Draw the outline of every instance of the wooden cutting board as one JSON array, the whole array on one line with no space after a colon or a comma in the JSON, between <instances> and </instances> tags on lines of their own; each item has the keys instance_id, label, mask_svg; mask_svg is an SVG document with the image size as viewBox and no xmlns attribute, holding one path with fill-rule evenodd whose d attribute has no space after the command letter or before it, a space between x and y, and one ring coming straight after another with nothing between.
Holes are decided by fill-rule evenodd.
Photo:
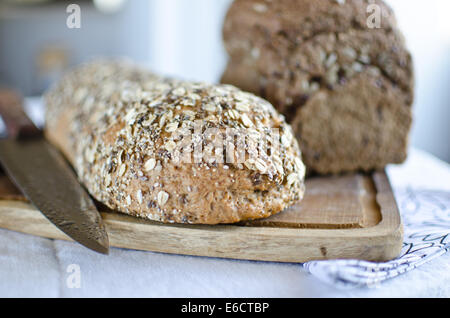
<instances>
[{"instance_id":1,"label":"wooden cutting board","mask_svg":"<svg viewBox=\"0 0 450 318\"><path fill-rule=\"evenodd\" d=\"M302 262L317 259L354 258L375 261L384 261L397 257L401 250L403 234L400 216L389 182L384 172L376 172L370 175L355 174L340 176L309 178L306 183L306 194L301 203L267 219L229 225L193 225L167 224L141 219L102 209L102 214L109 236L111 246L141 250L193 255L255 260L287 262ZM71 240L53 225L38 211L24 199L20 193L5 176L0 176L0 227L39 236L58 239Z\"/></svg>"}]
</instances>

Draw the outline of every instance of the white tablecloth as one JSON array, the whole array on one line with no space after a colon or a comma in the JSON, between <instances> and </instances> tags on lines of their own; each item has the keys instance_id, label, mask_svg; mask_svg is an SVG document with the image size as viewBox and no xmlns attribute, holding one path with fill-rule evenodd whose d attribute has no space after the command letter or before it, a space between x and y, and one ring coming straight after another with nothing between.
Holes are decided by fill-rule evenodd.
<instances>
[{"instance_id":1,"label":"white tablecloth","mask_svg":"<svg viewBox=\"0 0 450 318\"><path fill-rule=\"evenodd\" d=\"M393 279L370 288L360 288L343 291L321 282L304 270L301 265L265 262L231 260L203 257L194 257L111 248L110 256L104 256L91 251L75 243L41 238L6 230L0 228L0 297L7 297L350 297L450 297L450 252L420 267ZM388 173L393 187L398 189L410 186L417 188L450 191L450 166L423 151L412 149L406 162L402 165L388 167ZM79 276L80 288L73 288L73 275L71 264L80 269Z\"/></svg>"}]
</instances>

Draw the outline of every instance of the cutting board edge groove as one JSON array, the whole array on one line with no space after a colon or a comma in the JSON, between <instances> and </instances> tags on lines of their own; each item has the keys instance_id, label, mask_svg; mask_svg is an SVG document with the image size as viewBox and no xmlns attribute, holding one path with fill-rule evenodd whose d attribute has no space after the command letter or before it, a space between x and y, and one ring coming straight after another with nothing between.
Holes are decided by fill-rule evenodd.
<instances>
[{"instance_id":1,"label":"cutting board edge groove","mask_svg":"<svg viewBox=\"0 0 450 318\"><path fill-rule=\"evenodd\" d=\"M381 211L381 221L376 225L365 228L341 229L282 228L258 226L214 225L204 226L177 225L140 222L136 221L125 225L121 215L106 214L105 222L110 238L111 246L176 254L285 262L303 262L314 259L347 258L356 258L374 261L384 261L396 257L401 251L403 231L397 206L385 172L375 172L372 177L377 191L376 201ZM52 238L70 240L67 236L47 221L44 216L27 203L19 201L11 201L13 207L5 205L7 201L0 201L0 214L12 216L8 218L0 218L0 227L31 234Z\"/></svg>"}]
</instances>

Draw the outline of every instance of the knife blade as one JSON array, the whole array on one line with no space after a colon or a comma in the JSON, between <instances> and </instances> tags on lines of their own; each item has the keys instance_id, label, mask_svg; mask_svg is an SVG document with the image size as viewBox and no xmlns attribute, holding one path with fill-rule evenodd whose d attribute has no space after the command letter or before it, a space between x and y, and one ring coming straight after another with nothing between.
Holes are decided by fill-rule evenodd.
<instances>
[{"instance_id":1,"label":"knife blade","mask_svg":"<svg viewBox=\"0 0 450 318\"><path fill-rule=\"evenodd\" d=\"M77 179L75 174L58 150L45 140L42 134L26 116L21 107L21 101L15 93L0 91L0 113L7 128L8 138L0 140L0 162L7 174L28 199L39 210L56 226L74 240L95 251L105 254L109 253L109 240L101 217L94 203Z\"/></svg>"}]
</instances>

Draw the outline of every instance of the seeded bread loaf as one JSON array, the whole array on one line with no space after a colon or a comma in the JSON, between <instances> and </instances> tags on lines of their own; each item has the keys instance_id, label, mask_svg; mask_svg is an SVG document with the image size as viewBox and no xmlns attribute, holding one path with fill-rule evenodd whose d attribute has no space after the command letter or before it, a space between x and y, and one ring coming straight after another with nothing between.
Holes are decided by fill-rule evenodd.
<instances>
[{"instance_id":1,"label":"seeded bread loaf","mask_svg":"<svg viewBox=\"0 0 450 318\"><path fill-rule=\"evenodd\" d=\"M230 57L228 65L222 77L222 82L235 85L269 100L286 117L298 139L307 169L322 173L337 173L345 171L380 169L389 163L400 163L405 159L408 137L412 119L411 105L413 100L413 74L411 57L397 28L392 10L382 1L348 0L337 1L333 0L236 0L231 6L225 20L223 32L225 45ZM376 26L379 11L380 25Z\"/></svg>"},{"instance_id":2,"label":"seeded bread loaf","mask_svg":"<svg viewBox=\"0 0 450 318\"><path fill-rule=\"evenodd\" d=\"M80 179L92 196L112 209L136 216L164 222L216 224L267 217L282 210L302 198L304 191L304 169L298 144L289 126L267 101L229 85L213 85L162 78L130 63L111 61L97 61L82 66L69 73L46 94L46 137L62 151L73 165ZM223 135L228 127L249 133L243 144L237 144L234 139L229 140L223 153L215 152L223 146L212 147L212 141ZM269 154L248 145L252 141L257 143L272 133L273 128L279 132L280 146ZM203 151L200 160L192 160L193 148L199 146L211 152ZM178 147L183 140L180 136L193 136L185 148ZM230 152L240 146L244 153L243 161L238 160L237 152ZM218 128L218 132L213 139L206 133L206 129ZM177 135L180 129L187 131L189 135ZM182 161L179 154L188 155ZM200 131L194 131L199 123Z\"/></svg>"}]
</instances>

